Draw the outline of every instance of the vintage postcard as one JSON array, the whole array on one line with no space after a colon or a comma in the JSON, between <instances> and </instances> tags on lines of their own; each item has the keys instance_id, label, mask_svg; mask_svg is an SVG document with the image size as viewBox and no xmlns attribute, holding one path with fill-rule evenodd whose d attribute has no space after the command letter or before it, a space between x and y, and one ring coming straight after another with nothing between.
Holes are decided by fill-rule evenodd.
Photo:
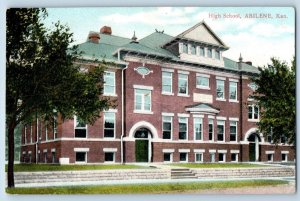
<instances>
[{"instance_id":1,"label":"vintage postcard","mask_svg":"<svg viewBox=\"0 0 300 201\"><path fill-rule=\"evenodd\" d=\"M225 194L295 194L296 127L295 122L296 112L295 41L295 10L291 7L97 7L83 8L9 8L6 13L6 154L6 193L11 194Z\"/></svg>"}]
</instances>

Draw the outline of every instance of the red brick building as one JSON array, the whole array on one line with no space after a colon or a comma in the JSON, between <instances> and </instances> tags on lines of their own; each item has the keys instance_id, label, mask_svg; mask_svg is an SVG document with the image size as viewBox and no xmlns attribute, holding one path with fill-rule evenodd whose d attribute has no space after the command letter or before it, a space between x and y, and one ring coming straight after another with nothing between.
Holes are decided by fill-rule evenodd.
<instances>
[{"instance_id":1,"label":"red brick building","mask_svg":"<svg viewBox=\"0 0 300 201\"><path fill-rule=\"evenodd\" d=\"M110 163L153 162L233 162L256 161L292 161L295 157L295 152L292 146L286 144L283 136L281 144L277 145L272 144L271 136L266 139L258 132L256 124L259 120L259 110L251 96L255 87L250 78L258 73L257 67L252 66L252 62L244 62L240 56L238 63L223 56L223 52L229 48L210 28L205 22L200 22L193 27L174 37L161 32L157 31L139 40L134 36L130 39L112 35L111 27L102 27L100 32L90 32L87 41L79 45L79 49L83 52L81 59L81 64L83 68L93 65L96 59L115 62L105 73L104 95L117 99L117 107L103 112L94 125L86 125L79 117L61 122L58 115L55 125L46 127L38 119L31 125L24 126L21 153L21 162L56 163L64 164L73 163Z\"/></svg>"}]
</instances>

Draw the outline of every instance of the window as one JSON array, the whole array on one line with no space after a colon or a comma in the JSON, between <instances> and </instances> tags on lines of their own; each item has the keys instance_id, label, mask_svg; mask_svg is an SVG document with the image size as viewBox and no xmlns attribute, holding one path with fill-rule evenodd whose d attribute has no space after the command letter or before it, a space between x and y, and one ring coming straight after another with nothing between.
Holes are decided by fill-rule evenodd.
<instances>
[{"instance_id":1,"label":"window","mask_svg":"<svg viewBox=\"0 0 300 201\"><path fill-rule=\"evenodd\" d=\"M105 162L115 162L115 153L113 152L105 152Z\"/></svg>"},{"instance_id":2,"label":"window","mask_svg":"<svg viewBox=\"0 0 300 201\"><path fill-rule=\"evenodd\" d=\"M197 76L196 79L196 84L198 88L209 88L209 77L205 76Z\"/></svg>"},{"instance_id":3,"label":"window","mask_svg":"<svg viewBox=\"0 0 300 201\"><path fill-rule=\"evenodd\" d=\"M267 142L272 143L273 143L272 135L270 134L268 134L267 137Z\"/></svg>"},{"instance_id":4,"label":"window","mask_svg":"<svg viewBox=\"0 0 300 201\"><path fill-rule=\"evenodd\" d=\"M268 162L272 162L273 160L273 154L267 154L267 158Z\"/></svg>"},{"instance_id":5,"label":"window","mask_svg":"<svg viewBox=\"0 0 300 201\"><path fill-rule=\"evenodd\" d=\"M180 117L178 118L179 120L179 140L187 140L187 122L188 118L184 117Z\"/></svg>"},{"instance_id":6,"label":"window","mask_svg":"<svg viewBox=\"0 0 300 201\"><path fill-rule=\"evenodd\" d=\"M86 138L86 134L87 126L83 120L79 117L75 116L74 118L75 122L75 138Z\"/></svg>"},{"instance_id":7,"label":"window","mask_svg":"<svg viewBox=\"0 0 300 201\"><path fill-rule=\"evenodd\" d=\"M196 46L192 45L190 47L190 52L192 55L196 55Z\"/></svg>"},{"instance_id":8,"label":"window","mask_svg":"<svg viewBox=\"0 0 300 201\"><path fill-rule=\"evenodd\" d=\"M282 153L281 156L282 163L283 162L287 162L288 161L287 158L287 154Z\"/></svg>"},{"instance_id":9,"label":"window","mask_svg":"<svg viewBox=\"0 0 300 201\"><path fill-rule=\"evenodd\" d=\"M53 138L56 139L57 137L57 116L54 116L53 119Z\"/></svg>"},{"instance_id":10,"label":"window","mask_svg":"<svg viewBox=\"0 0 300 201\"><path fill-rule=\"evenodd\" d=\"M113 138L115 137L115 113L109 112L105 112L104 115L104 137Z\"/></svg>"},{"instance_id":11,"label":"window","mask_svg":"<svg viewBox=\"0 0 300 201\"><path fill-rule=\"evenodd\" d=\"M188 153L180 153L180 162L187 162L188 161L187 154Z\"/></svg>"},{"instance_id":12,"label":"window","mask_svg":"<svg viewBox=\"0 0 300 201\"><path fill-rule=\"evenodd\" d=\"M28 155L29 159L29 163L32 163L32 153L29 153Z\"/></svg>"},{"instance_id":13,"label":"window","mask_svg":"<svg viewBox=\"0 0 300 201\"><path fill-rule=\"evenodd\" d=\"M86 163L87 159L86 161L86 157L87 153L85 152L76 152L76 162Z\"/></svg>"},{"instance_id":14,"label":"window","mask_svg":"<svg viewBox=\"0 0 300 201\"><path fill-rule=\"evenodd\" d=\"M56 161L56 152L53 151L52 154L52 163L55 163Z\"/></svg>"},{"instance_id":15,"label":"window","mask_svg":"<svg viewBox=\"0 0 300 201\"><path fill-rule=\"evenodd\" d=\"M231 162L238 162L238 154L236 153L231 153Z\"/></svg>"},{"instance_id":16,"label":"window","mask_svg":"<svg viewBox=\"0 0 300 201\"><path fill-rule=\"evenodd\" d=\"M203 162L203 153L195 153L195 162Z\"/></svg>"},{"instance_id":17,"label":"window","mask_svg":"<svg viewBox=\"0 0 300 201\"><path fill-rule=\"evenodd\" d=\"M287 137L285 135L281 135L280 142L283 144L287 143Z\"/></svg>"},{"instance_id":18,"label":"window","mask_svg":"<svg viewBox=\"0 0 300 201\"><path fill-rule=\"evenodd\" d=\"M172 93L172 73L170 72L162 72L162 92L165 93Z\"/></svg>"},{"instance_id":19,"label":"window","mask_svg":"<svg viewBox=\"0 0 300 201\"><path fill-rule=\"evenodd\" d=\"M212 58L212 49L208 48L207 51L207 56L208 58Z\"/></svg>"},{"instance_id":20,"label":"window","mask_svg":"<svg viewBox=\"0 0 300 201\"><path fill-rule=\"evenodd\" d=\"M210 153L210 162L215 162L215 153Z\"/></svg>"},{"instance_id":21,"label":"window","mask_svg":"<svg viewBox=\"0 0 300 201\"><path fill-rule=\"evenodd\" d=\"M164 116L162 117L163 123L162 127L163 129L163 139L172 139L172 122L173 118L170 116Z\"/></svg>"},{"instance_id":22,"label":"window","mask_svg":"<svg viewBox=\"0 0 300 201\"><path fill-rule=\"evenodd\" d=\"M237 99L237 82L229 82L229 99L232 100L236 101Z\"/></svg>"},{"instance_id":23,"label":"window","mask_svg":"<svg viewBox=\"0 0 300 201\"><path fill-rule=\"evenodd\" d=\"M213 124L214 120L213 119L209 119L209 140L212 141L213 141L214 137L214 127L213 129L214 126L214 122Z\"/></svg>"},{"instance_id":24,"label":"window","mask_svg":"<svg viewBox=\"0 0 300 201\"><path fill-rule=\"evenodd\" d=\"M220 153L218 154L219 160L217 161L221 162L225 162L226 160L226 154L224 153Z\"/></svg>"},{"instance_id":25,"label":"window","mask_svg":"<svg viewBox=\"0 0 300 201\"><path fill-rule=\"evenodd\" d=\"M217 123L217 140L220 141L224 141L224 137L225 125L225 121L222 121L218 120Z\"/></svg>"},{"instance_id":26,"label":"window","mask_svg":"<svg viewBox=\"0 0 300 201\"><path fill-rule=\"evenodd\" d=\"M184 52L182 53L188 53L188 44L184 43L183 43L182 47L183 47L182 51Z\"/></svg>"},{"instance_id":27,"label":"window","mask_svg":"<svg viewBox=\"0 0 300 201\"><path fill-rule=\"evenodd\" d=\"M219 50L215 50L215 58L219 60L220 60L220 51Z\"/></svg>"},{"instance_id":28,"label":"window","mask_svg":"<svg viewBox=\"0 0 300 201\"><path fill-rule=\"evenodd\" d=\"M248 108L248 119L254 120L258 120L259 118L259 107L256 105L249 105Z\"/></svg>"},{"instance_id":29,"label":"window","mask_svg":"<svg viewBox=\"0 0 300 201\"><path fill-rule=\"evenodd\" d=\"M178 74L178 93L181 94L187 95L188 93L188 75L184 74Z\"/></svg>"},{"instance_id":30,"label":"window","mask_svg":"<svg viewBox=\"0 0 300 201\"><path fill-rule=\"evenodd\" d=\"M24 131L24 144L27 144L27 126L25 124Z\"/></svg>"},{"instance_id":31,"label":"window","mask_svg":"<svg viewBox=\"0 0 300 201\"><path fill-rule=\"evenodd\" d=\"M135 89L135 110L140 111L151 111L151 90L141 89Z\"/></svg>"},{"instance_id":32,"label":"window","mask_svg":"<svg viewBox=\"0 0 300 201\"><path fill-rule=\"evenodd\" d=\"M200 47L200 56L205 56L205 51L203 47Z\"/></svg>"},{"instance_id":33,"label":"window","mask_svg":"<svg viewBox=\"0 0 300 201\"><path fill-rule=\"evenodd\" d=\"M197 140L202 140L202 118L194 118L194 139Z\"/></svg>"},{"instance_id":34,"label":"window","mask_svg":"<svg viewBox=\"0 0 300 201\"><path fill-rule=\"evenodd\" d=\"M217 81L216 89L217 95L217 99L223 99L225 98L224 91L224 80L217 80L216 83Z\"/></svg>"},{"instance_id":35,"label":"window","mask_svg":"<svg viewBox=\"0 0 300 201\"><path fill-rule=\"evenodd\" d=\"M46 124L45 127L45 141L48 141L48 129Z\"/></svg>"},{"instance_id":36,"label":"window","mask_svg":"<svg viewBox=\"0 0 300 201\"><path fill-rule=\"evenodd\" d=\"M113 72L105 71L104 74L104 95L115 95L115 72Z\"/></svg>"},{"instance_id":37,"label":"window","mask_svg":"<svg viewBox=\"0 0 300 201\"><path fill-rule=\"evenodd\" d=\"M163 153L164 161L165 162L172 162L172 153Z\"/></svg>"},{"instance_id":38,"label":"window","mask_svg":"<svg viewBox=\"0 0 300 201\"><path fill-rule=\"evenodd\" d=\"M230 141L236 141L237 139L237 122L235 121L230 121Z\"/></svg>"}]
</instances>

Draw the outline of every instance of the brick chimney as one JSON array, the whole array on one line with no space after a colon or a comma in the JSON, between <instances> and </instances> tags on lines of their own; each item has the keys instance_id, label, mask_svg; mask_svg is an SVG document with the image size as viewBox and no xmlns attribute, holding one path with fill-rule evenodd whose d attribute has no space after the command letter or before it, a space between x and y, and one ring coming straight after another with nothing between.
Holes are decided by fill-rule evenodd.
<instances>
[{"instance_id":1,"label":"brick chimney","mask_svg":"<svg viewBox=\"0 0 300 201\"><path fill-rule=\"evenodd\" d=\"M112 34L112 30L111 27L107 26L103 26L100 30L100 33L103 34L111 35Z\"/></svg>"},{"instance_id":2,"label":"brick chimney","mask_svg":"<svg viewBox=\"0 0 300 201\"><path fill-rule=\"evenodd\" d=\"M99 43L100 38L100 34L96 32L90 32L88 36L88 40L91 42L95 43Z\"/></svg>"}]
</instances>

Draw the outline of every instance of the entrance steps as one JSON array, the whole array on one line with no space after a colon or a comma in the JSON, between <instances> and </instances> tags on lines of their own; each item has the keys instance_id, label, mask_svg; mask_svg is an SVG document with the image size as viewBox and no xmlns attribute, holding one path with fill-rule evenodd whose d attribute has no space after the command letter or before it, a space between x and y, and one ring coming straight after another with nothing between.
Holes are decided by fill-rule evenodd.
<instances>
[{"instance_id":1,"label":"entrance steps","mask_svg":"<svg viewBox=\"0 0 300 201\"><path fill-rule=\"evenodd\" d=\"M171 169L171 179L197 179L197 177L194 172L187 168L177 168L175 169Z\"/></svg>"}]
</instances>

